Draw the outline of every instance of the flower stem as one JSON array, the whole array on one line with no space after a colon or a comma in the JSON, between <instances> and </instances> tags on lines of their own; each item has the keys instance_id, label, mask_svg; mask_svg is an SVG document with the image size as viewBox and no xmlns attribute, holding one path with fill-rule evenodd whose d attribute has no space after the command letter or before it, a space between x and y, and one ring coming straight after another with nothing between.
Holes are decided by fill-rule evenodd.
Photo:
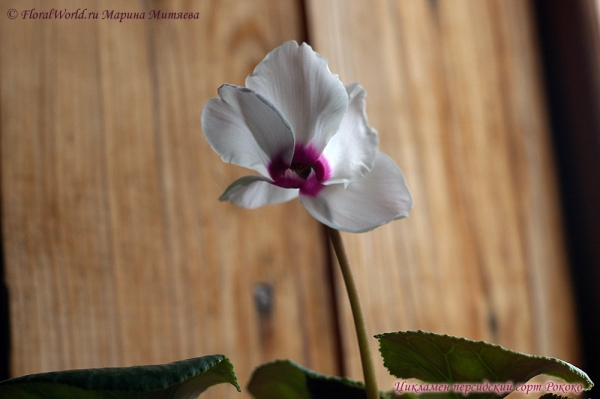
<instances>
[{"instance_id":1,"label":"flower stem","mask_svg":"<svg viewBox=\"0 0 600 399\"><path fill-rule=\"evenodd\" d=\"M331 228L327 227L328 233L334 249L337 256L347 291L354 320L358 341L365 384L365 388L368 399L378 399L379 395L377 386L376 377L369 345L366 323L363 310L356 286L339 231Z\"/></svg>"}]
</instances>

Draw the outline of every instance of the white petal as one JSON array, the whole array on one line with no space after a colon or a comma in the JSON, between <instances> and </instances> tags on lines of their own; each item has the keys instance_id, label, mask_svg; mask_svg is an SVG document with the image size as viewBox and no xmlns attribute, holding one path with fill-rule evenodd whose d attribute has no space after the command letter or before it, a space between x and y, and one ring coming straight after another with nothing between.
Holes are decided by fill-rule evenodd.
<instances>
[{"instance_id":1,"label":"white petal","mask_svg":"<svg viewBox=\"0 0 600 399\"><path fill-rule=\"evenodd\" d=\"M357 82L346 86L349 99L348 110L343 119L339 130L328 143L323 153L331 168L331 178L324 184L342 183L347 184L363 176L371 170L377 153L378 141L377 132L368 125L365 106L365 91Z\"/></svg>"},{"instance_id":2,"label":"white petal","mask_svg":"<svg viewBox=\"0 0 600 399\"><path fill-rule=\"evenodd\" d=\"M229 201L241 207L252 209L268 204L275 204L288 201L298 196L298 189L286 189L271 184L269 179L262 176L245 176L232 183L221 196L218 200L225 201Z\"/></svg>"},{"instance_id":3,"label":"white petal","mask_svg":"<svg viewBox=\"0 0 600 399\"><path fill-rule=\"evenodd\" d=\"M378 152L372 170L362 178L350 184L345 189L343 184L327 185L316 197L300 196L301 202L311 215L321 222L335 229L357 233L367 231L396 219L408 216L408 212L412 207L412 197L407 187L402 173L393 160L383 153Z\"/></svg>"},{"instance_id":4,"label":"white petal","mask_svg":"<svg viewBox=\"0 0 600 399\"><path fill-rule=\"evenodd\" d=\"M328 68L326 59L313 51L311 47L304 43L300 46L294 41L290 41L271 51L255 69L253 74L247 77L246 86L262 94L277 107L291 124L297 142L304 145L311 144L320 155L331 137L337 132L347 107L348 101L347 94L337 75L332 74Z\"/></svg>"},{"instance_id":5,"label":"white petal","mask_svg":"<svg viewBox=\"0 0 600 399\"><path fill-rule=\"evenodd\" d=\"M281 157L286 161L291 161L294 149L294 138L289 124L273 104L258 93L246 88L230 85L224 85L219 88L219 98L214 98L208 101L203 110L201 120L205 135L213 150L219 154L223 161L253 169L268 177L267 165L276 157Z\"/></svg>"}]
</instances>

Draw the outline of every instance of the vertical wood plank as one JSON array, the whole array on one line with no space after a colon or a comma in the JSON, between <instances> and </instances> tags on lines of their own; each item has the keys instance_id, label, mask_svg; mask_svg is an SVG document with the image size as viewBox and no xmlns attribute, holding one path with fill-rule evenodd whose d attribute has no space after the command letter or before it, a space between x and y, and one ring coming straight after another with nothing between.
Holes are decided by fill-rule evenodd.
<instances>
[{"instance_id":1,"label":"vertical wood plank","mask_svg":"<svg viewBox=\"0 0 600 399\"><path fill-rule=\"evenodd\" d=\"M330 60L330 67L347 84L356 80L366 88L369 120L380 133L380 149L393 157L405 173L416 204L408 220L397 221L367 234L345 236L372 333L419 329L491 341L515 350L554 356L578 363L577 333L564 248L556 182L531 6L524 1L397 1L347 2L335 0L308 0L308 24L313 47ZM345 355L351 378L362 378L347 299L340 294ZM393 389L393 380L381 366L379 373L382 390Z\"/></svg>"},{"instance_id":2,"label":"vertical wood plank","mask_svg":"<svg viewBox=\"0 0 600 399\"><path fill-rule=\"evenodd\" d=\"M216 200L230 182L249 171L223 164L204 139L200 124L200 110L223 82L240 84L267 52L288 39L302 40L304 25L299 1L290 0L133 2L77 2L64 0L53 3L7 1L4 8L72 11L81 8L100 13L98 20L3 20L0 33L1 105L2 230L10 303L12 376L68 368L119 366L164 362L216 353L230 355L241 384L246 385L253 367L276 358L289 358L325 373L336 374L336 354L327 279L327 261L318 224L296 202L249 211ZM199 13L199 20L149 20L151 10ZM254 298L261 287L273 290L273 310L259 313ZM145 13L145 20L103 20L103 11ZM217 387L208 397L230 396L231 387Z\"/></svg>"}]
</instances>

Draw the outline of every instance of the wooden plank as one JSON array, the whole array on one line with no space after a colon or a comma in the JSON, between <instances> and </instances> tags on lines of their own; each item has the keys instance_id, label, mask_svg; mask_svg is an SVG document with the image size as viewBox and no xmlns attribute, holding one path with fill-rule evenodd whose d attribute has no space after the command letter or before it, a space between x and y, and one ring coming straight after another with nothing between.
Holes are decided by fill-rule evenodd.
<instances>
[{"instance_id":1,"label":"wooden plank","mask_svg":"<svg viewBox=\"0 0 600 399\"><path fill-rule=\"evenodd\" d=\"M368 1L310 0L307 14L310 35L314 48L330 60L330 67L346 84L358 80L368 92L367 107L371 124L380 132L381 150L391 155L405 172L416 203L409 219L389 224L370 233L344 236L366 309L370 333L420 329L491 341L512 349L579 362L577 336L563 240L561 220L534 26L530 4L522 1ZM343 347L350 377L362 378L347 300L340 289ZM379 371L380 389L392 389L393 380L381 366Z\"/></svg>"},{"instance_id":2,"label":"wooden plank","mask_svg":"<svg viewBox=\"0 0 600 399\"><path fill-rule=\"evenodd\" d=\"M250 211L216 201L228 184L248 171L222 163L203 137L199 118L202 107L223 82L240 84L267 52L288 39L302 40L303 22L297 0L201 1L169 2L91 2L61 1L51 6L8 0L3 8L76 11L99 12L99 19L75 20L3 19L1 30L2 233L10 301L11 343L11 372L13 376L59 369L157 363L221 352L231 357L241 384L245 386L255 365L278 358L289 358L322 372L335 374L337 361L327 276L327 261L320 229L297 202ZM151 10L198 13L198 20L149 20ZM260 313L255 305L256 290L269 286L273 294L273 309ZM145 20L103 20L103 11L145 13ZM212 397L230 396L232 387L217 387Z\"/></svg>"}]
</instances>

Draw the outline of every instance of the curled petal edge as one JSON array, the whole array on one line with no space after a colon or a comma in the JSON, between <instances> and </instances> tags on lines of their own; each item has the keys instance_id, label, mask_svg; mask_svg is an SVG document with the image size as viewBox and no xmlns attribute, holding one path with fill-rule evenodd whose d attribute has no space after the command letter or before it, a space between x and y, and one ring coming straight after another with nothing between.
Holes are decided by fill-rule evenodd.
<instances>
[{"instance_id":1,"label":"curled petal edge","mask_svg":"<svg viewBox=\"0 0 600 399\"><path fill-rule=\"evenodd\" d=\"M412 208L413 200L401 171L391 158L378 151L373 168L369 174L345 187L341 184L326 186L317 197L311 197L300 195L300 200L309 213L323 224L335 229L355 233L366 232L397 219L407 217L408 213Z\"/></svg>"},{"instance_id":2,"label":"curled petal edge","mask_svg":"<svg viewBox=\"0 0 600 399\"><path fill-rule=\"evenodd\" d=\"M276 204L286 202L297 197L299 189L289 189L283 188L273 185L269 179L263 176L255 175L251 176L245 176L238 179L231 184L219 198L220 201L228 201L244 208L253 209L269 204Z\"/></svg>"},{"instance_id":3,"label":"curled petal edge","mask_svg":"<svg viewBox=\"0 0 600 399\"><path fill-rule=\"evenodd\" d=\"M221 156L222 161L255 170L263 175L268 176L267 167L273 158L277 157L290 161L293 154L295 140L290 126L287 120L271 102L259 93L247 88L225 84L218 89L219 97L213 98L206 103L201 115L201 122L205 136L214 151Z\"/></svg>"}]
</instances>

